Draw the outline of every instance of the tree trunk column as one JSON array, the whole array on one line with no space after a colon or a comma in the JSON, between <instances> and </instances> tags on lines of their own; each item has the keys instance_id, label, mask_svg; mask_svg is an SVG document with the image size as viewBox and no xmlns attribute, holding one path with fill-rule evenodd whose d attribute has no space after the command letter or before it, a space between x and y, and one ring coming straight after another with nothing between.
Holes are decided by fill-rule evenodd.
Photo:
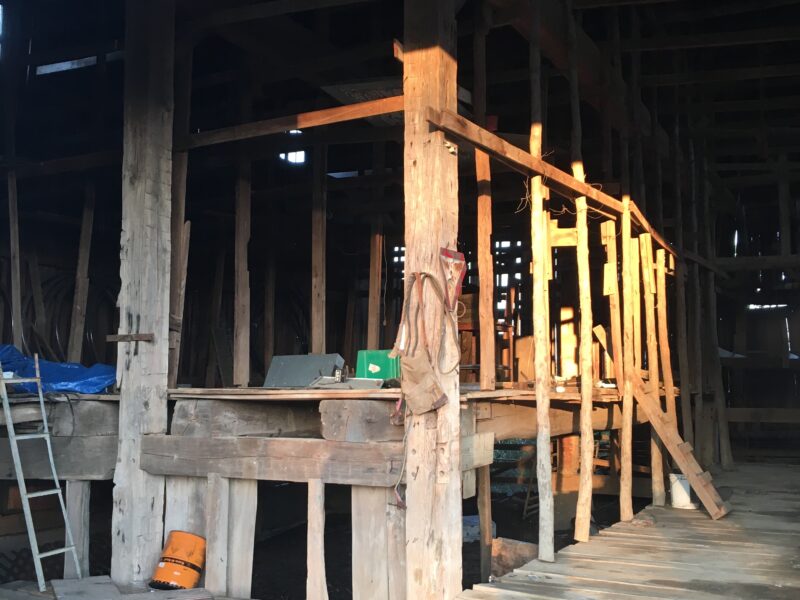
<instances>
[{"instance_id":1,"label":"tree trunk column","mask_svg":"<svg viewBox=\"0 0 800 600\"><path fill-rule=\"evenodd\" d=\"M454 1L405 0L404 81L405 111L404 169L406 274L423 271L440 278L439 253L441 247L456 249L458 219L458 170L456 153L440 132L432 130L425 118L426 109L457 111ZM461 592L462 559L459 380L457 370L439 377L449 401L437 411L407 418L406 559L407 598L453 598ZM437 356L441 328L441 305L434 293L426 286L423 315L433 356ZM444 337L445 362L452 362L458 355L457 343L449 335Z\"/></svg>"}]
</instances>

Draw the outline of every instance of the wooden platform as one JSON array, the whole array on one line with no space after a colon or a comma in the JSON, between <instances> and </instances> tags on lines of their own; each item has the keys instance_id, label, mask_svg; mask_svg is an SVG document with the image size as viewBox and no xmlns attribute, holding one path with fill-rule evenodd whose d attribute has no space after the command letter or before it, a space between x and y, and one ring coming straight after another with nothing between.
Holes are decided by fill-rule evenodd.
<instances>
[{"instance_id":1,"label":"wooden platform","mask_svg":"<svg viewBox=\"0 0 800 600\"><path fill-rule=\"evenodd\" d=\"M735 471L720 474L714 478L725 494L728 488L733 512L719 521L712 521L705 512L649 507L637 515L633 522L615 524L587 542L569 546L557 554L555 563L532 562L492 583L478 585L458 596L459 600L517 600L551 598L569 599L660 598L701 600L706 599L788 600L800 598L800 465L740 464Z\"/></svg>"},{"instance_id":2,"label":"wooden platform","mask_svg":"<svg viewBox=\"0 0 800 600\"><path fill-rule=\"evenodd\" d=\"M56 580L48 582L47 589L41 593L34 582L18 581L0 585L0 599L7 600L237 600L213 595L204 589L175 590L171 591L159 591L148 589L121 589L114 584L108 576L86 577L81 580Z\"/></svg>"}]
</instances>

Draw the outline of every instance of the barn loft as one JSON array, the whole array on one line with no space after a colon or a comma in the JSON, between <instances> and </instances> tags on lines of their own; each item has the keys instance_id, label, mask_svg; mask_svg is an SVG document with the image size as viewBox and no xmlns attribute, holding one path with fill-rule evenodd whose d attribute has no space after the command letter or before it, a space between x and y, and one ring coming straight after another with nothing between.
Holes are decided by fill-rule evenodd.
<instances>
[{"instance_id":1,"label":"barn loft","mask_svg":"<svg viewBox=\"0 0 800 600\"><path fill-rule=\"evenodd\" d=\"M0 0L0 178L0 362L3 366L0 456L0 599L264 599L451 600L562 598L800 598L800 408L798 404L800 251L796 106L800 97L800 2L787 0L229 0Z\"/></svg>"}]
</instances>

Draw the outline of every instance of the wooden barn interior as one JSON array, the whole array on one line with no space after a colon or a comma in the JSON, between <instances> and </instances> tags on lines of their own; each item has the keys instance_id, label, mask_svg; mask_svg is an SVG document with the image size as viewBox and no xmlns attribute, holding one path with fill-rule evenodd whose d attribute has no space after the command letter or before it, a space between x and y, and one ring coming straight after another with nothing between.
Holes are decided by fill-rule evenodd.
<instances>
[{"instance_id":1,"label":"wooden barn interior","mask_svg":"<svg viewBox=\"0 0 800 600\"><path fill-rule=\"evenodd\" d=\"M501 600L598 598L800 598L800 411L798 383L800 331L800 1L776 0L0 0L0 205L0 360L3 364L0 466L0 598L113 599ZM314 371L307 384L296 384L296 370Z\"/></svg>"}]
</instances>

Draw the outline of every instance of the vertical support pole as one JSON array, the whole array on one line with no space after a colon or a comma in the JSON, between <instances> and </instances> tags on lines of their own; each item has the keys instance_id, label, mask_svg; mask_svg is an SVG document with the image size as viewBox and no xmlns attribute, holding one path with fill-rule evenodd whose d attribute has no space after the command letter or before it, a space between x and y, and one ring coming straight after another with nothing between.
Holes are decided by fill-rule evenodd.
<instances>
[{"instance_id":1,"label":"vertical support pole","mask_svg":"<svg viewBox=\"0 0 800 600\"><path fill-rule=\"evenodd\" d=\"M326 244L327 216L327 145L316 145L314 149L312 166L313 172L313 189L311 219L312 251L311 256L311 286L310 353L324 353L326 349Z\"/></svg>"},{"instance_id":2,"label":"vertical support pole","mask_svg":"<svg viewBox=\"0 0 800 600\"><path fill-rule=\"evenodd\" d=\"M492 550L492 515L491 492L491 476L490 465L477 468L477 498L480 528L480 568L481 582L488 582L491 574Z\"/></svg>"},{"instance_id":3,"label":"vertical support pole","mask_svg":"<svg viewBox=\"0 0 800 600\"><path fill-rule=\"evenodd\" d=\"M631 55L631 73L628 87L630 98L630 109L633 121L633 188L632 197L643 213L648 214L644 169L644 162L642 138L641 107L641 53L635 50ZM631 24L631 37L636 40L640 38L639 14L636 6L630 6Z\"/></svg>"},{"instance_id":4,"label":"vertical support pole","mask_svg":"<svg viewBox=\"0 0 800 600\"><path fill-rule=\"evenodd\" d=\"M376 220L371 226L370 241L370 258L368 292L367 346L368 349L376 349L380 348L381 300L382 274L384 241L383 224Z\"/></svg>"},{"instance_id":5,"label":"vertical support pole","mask_svg":"<svg viewBox=\"0 0 800 600\"><path fill-rule=\"evenodd\" d=\"M544 205L544 188L541 177L537 176L530 180L531 200L531 245L533 261L532 269L533 291L532 295L537 426L536 456L539 509L538 559L548 562L554 562L554 505L552 485L551 443L549 410L550 404L549 292L548 274L550 270L551 252L548 240L549 217ZM541 10L539 1L531 0L531 19L529 35L529 61L531 93L531 112L530 153L536 157L541 157L543 131L542 112L542 83L540 37Z\"/></svg>"},{"instance_id":6,"label":"vertical support pole","mask_svg":"<svg viewBox=\"0 0 800 600\"><path fill-rule=\"evenodd\" d=\"M95 199L95 187L93 182L88 182L85 188L85 192L79 243L78 256L69 335L67 357L67 361L79 363L81 359L83 343L89 280L88 273L91 245Z\"/></svg>"},{"instance_id":7,"label":"vertical support pole","mask_svg":"<svg viewBox=\"0 0 800 600\"><path fill-rule=\"evenodd\" d=\"M269 251L265 276L264 317L264 326L263 330L264 340L264 370L265 376L268 371L274 354L275 346L275 308L276 274L275 246L271 245Z\"/></svg>"},{"instance_id":8,"label":"vertical support pole","mask_svg":"<svg viewBox=\"0 0 800 600\"><path fill-rule=\"evenodd\" d=\"M458 228L458 159L440 131L432 131L425 119L426 108L455 111L457 107L455 12L453 0L405 0L404 21L404 170L406 273L420 272L439 273L439 248L456 248ZM410 474L407 484L406 545L407 597L412 598L451 598L461 592L462 564L462 510L460 456L460 411L458 374L454 372L439 374L440 384L447 397L446 403L436 411L407 418L406 472ZM451 336L440 336L444 318L455 318L449 314L443 316L440 301L426 285L421 313L433 357L443 343L443 364L451 364L460 352Z\"/></svg>"},{"instance_id":9,"label":"vertical support pole","mask_svg":"<svg viewBox=\"0 0 800 600\"><path fill-rule=\"evenodd\" d=\"M91 181L86 184L83 207L71 318L67 355L67 361L79 363L81 359L84 333L89 281L88 274L95 202L95 184ZM75 546L81 573L86 574L90 572L89 556L91 515L90 511L91 481L68 480L66 484L66 494L65 499L72 537ZM64 560L64 579L76 578L75 560ZM65 535L65 545L69 543Z\"/></svg>"},{"instance_id":10,"label":"vertical support pole","mask_svg":"<svg viewBox=\"0 0 800 600\"><path fill-rule=\"evenodd\" d=\"M90 491L91 481L67 481L65 500L67 511L67 517L72 535L72 540L75 545L81 573L88 577L89 571L90 514ZM74 560L68 559L64 561L64 579L77 578ZM66 543L70 543L67 538Z\"/></svg>"},{"instance_id":11,"label":"vertical support pole","mask_svg":"<svg viewBox=\"0 0 800 600\"><path fill-rule=\"evenodd\" d=\"M227 580L228 594L235 598L251 598L253 566L254 538L258 503L258 484L257 480L239 479L232 479L229 483L228 565L227 572Z\"/></svg>"},{"instance_id":12,"label":"vertical support pole","mask_svg":"<svg viewBox=\"0 0 800 600\"><path fill-rule=\"evenodd\" d=\"M381 316L381 297L384 257L385 238L383 228L383 224L378 218L371 223L370 242L370 260L368 290L367 349L376 349L380 348ZM385 142L374 142L373 147L373 176L381 178L385 175ZM372 187L373 201L377 203L382 201L384 189L381 179Z\"/></svg>"},{"instance_id":13,"label":"vertical support pole","mask_svg":"<svg viewBox=\"0 0 800 600\"><path fill-rule=\"evenodd\" d=\"M7 174L7 188L10 250L9 255L11 278L11 315L13 344L23 352L23 337L19 227L17 178L13 165ZM16 158L16 105L17 75L15 61L17 39L3 41L5 70L4 76L5 86L4 93L5 115L5 147L6 161L13 163ZM20 20L16 17L17 6L5 5L5 9L12 8L4 13L5 21L4 26L10 31L10 35L16 35L15 26Z\"/></svg>"},{"instance_id":14,"label":"vertical support pole","mask_svg":"<svg viewBox=\"0 0 800 600\"><path fill-rule=\"evenodd\" d=\"M792 253L791 232L791 204L790 183L787 162L787 157L785 153L780 155L778 173L779 178L778 189L779 219L780 249L782 255L787 256Z\"/></svg>"},{"instance_id":15,"label":"vertical support pole","mask_svg":"<svg viewBox=\"0 0 800 600\"><path fill-rule=\"evenodd\" d=\"M666 267L667 255L665 249L657 249L656 254L656 291L658 326L658 340L666 402L666 412L669 419L674 425L677 431L677 413L671 357L671 351L669 343L668 306L666 287Z\"/></svg>"},{"instance_id":16,"label":"vertical support pole","mask_svg":"<svg viewBox=\"0 0 800 600\"><path fill-rule=\"evenodd\" d=\"M719 438L719 452L720 462L723 469L731 469L734 464L730 438L725 389L722 373L722 368L719 352L716 276L713 270L707 269L705 275L705 285L707 309L707 322L709 343L708 348L712 375L711 379ZM703 156L701 175L703 184L703 201L707 232L706 241L707 260L714 260L716 255L715 238L715 218L710 205L710 184L708 180L707 158Z\"/></svg>"},{"instance_id":17,"label":"vertical support pole","mask_svg":"<svg viewBox=\"0 0 800 600\"><path fill-rule=\"evenodd\" d=\"M326 576L324 545L325 511L325 485L320 479L309 479L308 484L308 510L307 533L307 589L306 596L307 600L328 600Z\"/></svg>"},{"instance_id":18,"label":"vertical support pole","mask_svg":"<svg viewBox=\"0 0 800 600\"><path fill-rule=\"evenodd\" d=\"M703 446L706 440L703 412L704 399L702 337L702 292L700 284L700 267L695 261L689 268L689 277L688 296L691 301L689 307L689 333L690 341L689 346L693 377L691 384L695 395L694 412L694 451L699 461L703 454ZM689 204L689 249L696 254L698 250L699 227L698 226L697 179L695 155L695 147L690 139L688 146L690 181Z\"/></svg>"},{"instance_id":19,"label":"vertical support pole","mask_svg":"<svg viewBox=\"0 0 800 600\"><path fill-rule=\"evenodd\" d=\"M215 333L220 315L222 304L225 263L225 250L221 242L216 258L213 284L211 296L209 322L208 327L210 331L208 349L208 362L206 370L205 383L205 387L214 387L218 370L222 376L223 384L224 388L226 384L224 377L227 374L222 372L221 361L218 344L215 341Z\"/></svg>"},{"instance_id":20,"label":"vertical support pole","mask_svg":"<svg viewBox=\"0 0 800 600\"><path fill-rule=\"evenodd\" d=\"M675 279L675 311L676 343L678 354L680 389L682 431L684 440L694 445L694 430L692 422L691 390L692 384L692 377L687 336L688 330L686 298L686 284L687 272L686 263L681 258L676 262ZM682 176L680 161L680 123L679 112L676 111L674 122L673 147L672 154L674 201L674 232L676 244L679 254L683 252L684 242ZM675 98L675 105L679 106L678 92L676 87Z\"/></svg>"},{"instance_id":21,"label":"vertical support pole","mask_svg":"<svg viewBox=\"0 0 800 600\"><path fill-rule=\"evenodd\" d=\"M171 237L172 241L170 291L170 339L169 362L169 387L176 387L180 360L180 350L188 259L189 231L185 220L186 208L186 190L188 167L188 150L173 151L172 185ZM177 46L175 52L175 78L174 83L175 105L173 130L175 138L180 140L188 136L189 130L193 52L193 43L189 40Z\"/></svg>"},{"instance_id":22,"label":"vertical support pole","mask_svg":"<svg viewBox=\"0 0 800 600\"><path fill-rule=\"evenodd\" d=\"M230 480L215 473L209 473L207 479L205 513L206 517L205 535L206 539L206 554L204 587L215 596L227 596L227 590L229 521Z\"/></svg>"},{"instance_id":23,"label":"vertical support pole","mask_svg":"<svg viewBox=\"0 0 800 600\"><path fill-rule=\"evenodd\" d=\"M166 433L168 385L170 242L173 91L173 65L175 6L172 0L127 0L126 5L126 63L124 89L124 124L122 178L122 225L120 258L119 333L154 333L154 343L131 342L119 344L117 376L121 389L118 458L114 477L112 531L111 578L118 584L144 585L159 558L163 539L164 477L151 475L138 467L142 435Z\"/></svg>"},{"instance_id":24,"label":"vertical support pole","mask_svg":"<svg viewBox=\"0 0 800 600\"><path fill-rule=\"evenodd\" d=\"M391 489L377 487L351 486L352 518L352 600L389 600L389 579L387 509Z\"/></svg>"},{"instance_id":25,"label":"vertical support pole","mask_svg":"<svg viewBox=\"0 0 800 600\"><path fill-rule=\"evenodd\" d=\"M633 271L631 228L630 196L622 195L623 211L621 223L623 302L623 360L624 370L622 424L620 436L621 455L620 474L620 521L630 521L633 517L632 490L632 438L633 416L634 336L634 314L632 281L634 277L638 279L638 273Z\"/></svg>"},{"instance_id":26,"label":"vertical support pole","mask_svg":"<svg viewBox=\"0 0 800 600\"><path fill-rule=\"evenodd\" d=\"M481 390L494 390L496 383L496 355L495 344L496 340L494 310L494 265L491 244L493 226L492 220L491 171L489 155L476 148L475 153L475 164L478 194L477 205L477 242L479 293L480 385ZM478 0L475 4L475 19L476 27L473 39L474 84L473 89L473 103L476 122L483 126L486 121L486 40L488 25L484 13L486 6L484 2ZM513 366L513 354L510 358Z\"/></svg>"},{"instance_id":27,"label":"vertical support pole","mask_svg":"<svg viewBox=\"0 0 800 600\"><path fill-rule=\"evenodd\" d=\"M614 221L609 220L601 223L601 239L606 251L607 260L604 270L604 294L608 296L611 334L611 347L613 355L614 371L618 393L621 397L624 379L623 358L623 344L621 320L618 275L617 240L616 225Z\"/></svg>"},{"instance_id":28,"label":"vertical support pole","mask_svg":"<svg viewBox=\"0 0 800 600\"><path fill-rule=\"evenodd\" d=\"M655 299L657 288L654 276L652 254L652 242L650 234L645 233L639 236L641 271L642 276L645 311L645 322L647 357L647 365L649 376L649 386L653 393L653 397L658 399L658 405L661 409L659 390L660 385L658 348L659 342L657 334ZM653 500L653 505L662 507L665 503L664 456L663 445L654 428L651 425L651 476Z\"/></svg>"},{"instance_id":29,"label":"vertical support pole","mask_svg":"<svg viewBox=\"0 0 800 600\"><path fill-rule=\"evenodd\" d=\"M579 290L580 324L579 349L581 406L580 411L580 466L574 537L578 541L589 541L593 485L594 433L592 423L593 369L593 349L591 283L587 205L586 197L579 197L575 199L576 213L578 286ZM575 17L572 8L572 0L565 0L565 15L567 26L570 100L571 112L571 148L573 177L582 182L586 180L581 150L582 130L578 81L577 49Z\"/></svg>"},{"instance_id":30,"label":"vertical support pole","mask_svg":"<svg viewBox=\"0 0 800 600\"><path fill-rule=\"evenodd\" d=\"M658 117L658 86L651 89L652 98L651 107L651 140L653 140L654 194L651 210L653 225L657 231L662 232L664 222L663 199L663 174L661 152L657 141L658 137L659 122Z\"/></svg>"},{"instance_id":31,"label":"vertical support pole","mask_svg":"<svg viewBox=\"0 0 800 600\"><path fill-rule=\"evenodd\" d=\"M252 165L248 158L242 155L238 157L236 188L235 209L234 272L235 285L234 290L233 381L234 386L248 387L250 378L250 330L251 322L250 277L248 258L248 251L251 233L251 175ZM243 113L249 114L249 106L245 105ZM249 94L245 94L245 103L249 103Z\"/></svg>"}]
</instances>

